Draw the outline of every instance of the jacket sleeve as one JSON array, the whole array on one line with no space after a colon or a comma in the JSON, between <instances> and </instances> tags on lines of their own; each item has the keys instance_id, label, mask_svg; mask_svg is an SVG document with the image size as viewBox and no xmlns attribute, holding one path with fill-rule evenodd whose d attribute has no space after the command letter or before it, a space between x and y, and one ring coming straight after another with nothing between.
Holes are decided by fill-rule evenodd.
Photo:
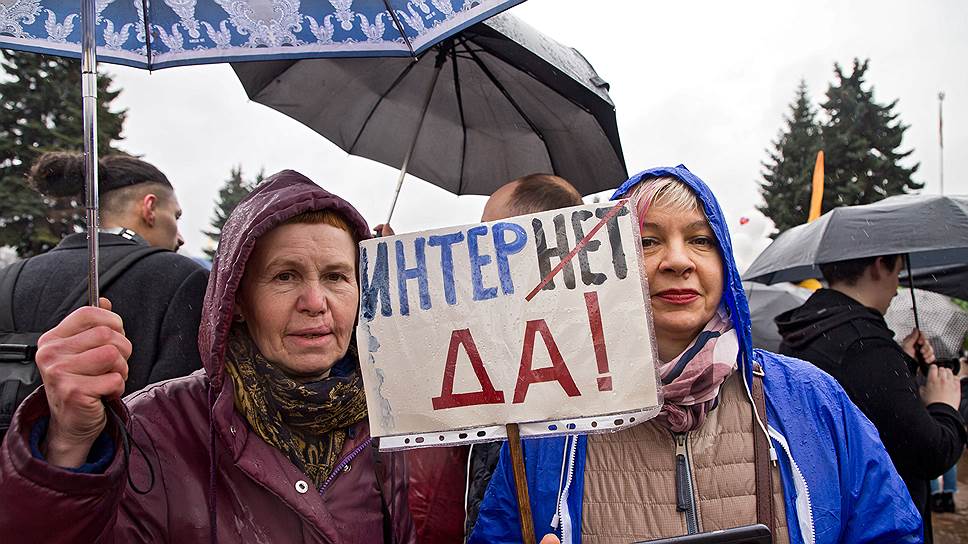
<instances>
[{"instance_id":1,"label":"jacket sleeve","mask_svg":"<svg viewBox=\"0 0 968 544\"><path fill-rule=\"evenodd\" d=\"M905 356L898 346L886 340L863 340L863 347L856 345L845 356L843 368L846 384L863 384L862 389L848 391L851 397L879 431L880 437L899 472L923 479L935 479L956 463L963 452L967 431L960 415L954 408L938 403L925 407L921 399L918 388L908 369Z\"/></svg>"},{"instance_id":2,"label":"jacket sleeve","mask_svg":"<svg viewBox=\"0 0 968 544\"><path fill-rule=\"evenodd\" d=\"M104 472L100 474L74 472L51 465L44 460L35 458L30 449L29 436L34 425L50 414L42 387L32 394L17 411L10 430L0 448L0 524L0 534L17 535L17 541L54 543L93 542L108 544L133 541L139 538L157 541L159 535L146 535L118 519L127 518L121 508L126 482L126 469L120 446L116 441L114 458Z\"/></svg>"},{"instance_id":3,"label":"jacket sleeve","mask_svg":"<svg viewBox=\"0 0 968 544\"><path fill-rule=\"evenodd\" d=\"M157 358L148 377L148 384L188 375L200 368L200 360L198 346L198 333L200 326L202 305L208 281L208 273L200 267L187 276L175 292L173 297L168 305L162 322L158 340L159 344Z\"/></svg>"},{"instance_id":4,"label":"jacket sleeve","mask_svg":"<svg viewBox=\"0 0 968 544\"><path fill-rule=\"evenodd\" d=\"M508 448L506 444L501 448L500 456L484 496L473 531L468 541L469 544L509 544L522 542L520 527L520 521L513 475Z\"/></svg>"},{"instance_id":5,"label":"jacket sleeve","mask_svg":"<svg viewBox=\"0 0 968 544\"><path fill-rule=\"evenodd\" d=\"M907 490L879 439L877 429L847 397L841 394L843 424L840 467L841 490L844 509L840 542L861 543L916 543L923 542L922 518L913 503Z\"/></svg>"}]
</instances>

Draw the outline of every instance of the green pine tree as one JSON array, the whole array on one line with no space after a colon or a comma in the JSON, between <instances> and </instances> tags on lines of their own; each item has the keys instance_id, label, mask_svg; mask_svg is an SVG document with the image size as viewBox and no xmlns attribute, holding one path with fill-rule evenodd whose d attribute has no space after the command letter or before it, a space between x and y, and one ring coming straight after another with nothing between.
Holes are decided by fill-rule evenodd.
<instances>
[{"instance_id":1,"label":"green pine tree","mask_svg":"<svg viewBox=\"0 0 968 544\"><path fill-rule=\"evenodd\" d=\"M872 203L889 196L919 190L924 186L911 178L920 165L905 167L899 163L912 154L913 150L899 151L907 126L900 122L894 110L897 100L885 105L875 103L873 87L867 88L865 77L870 61L854 59L852 72L846 75L837 63L834 69L836 81L831 84L826 94L827 100L822 105L827 117L822 129L822 142L825 155L825 189L822 210L827 211L834 207Z\"/></svg>"},{"instance_id":2,"label":"green pine tree","mask_svg":"<svg viewBox=\"0 0 968 544\"><path fill-rule=\"evenodd\" d=\"M13 246L21 257L27 257L49 250L65 236L74 232L85 223L83 197L55 199L44 198L26 185L26 177L33 162L44 152L54 150L83 150L82 104L79 61L57 57L5 50L0 57L0 181L0 246ZM112 102L121 90L109 90L112 85L111 76L101 75L98 79L98 150L101 155L116 150L113 145L120 140L125 111L111 111Z\"/></svg>"},{"instance_id":3,"label":"green pine tree","mask_svg":"<svg viewBox=\"0 0 968 544\"><path fill-rule=\"evenodd\" d=\"M780 232L805 222L808 216L811 193L811 180L816 157L821 142L820 127L816 120L816 113L810 102L806 83L801 79L794 102L790 106L790 115L785 118L786 126L768 151L769 161L764 163L763 179L760 190L766 204L757 208L772 220Z\"/></svg>"},{"instance_id":4,"label":"green pine tree","mask_svg":"<svg viewBox=\"0 0 968 544\"><path fill-rule=\"evenodd\" d=\"M264 178L264 170L260 170L253 181L244 181L241 165L231 169L230 176L223 185L219 192L219 198L214 211L214 215L210 223L212 230L203 231L213 242L213 248L203 250L210 260L214 257L215 251L214 246L216 246L220 238L221 231L227 219L241 200L251 192Z\"/></svg>"}]
</instances>

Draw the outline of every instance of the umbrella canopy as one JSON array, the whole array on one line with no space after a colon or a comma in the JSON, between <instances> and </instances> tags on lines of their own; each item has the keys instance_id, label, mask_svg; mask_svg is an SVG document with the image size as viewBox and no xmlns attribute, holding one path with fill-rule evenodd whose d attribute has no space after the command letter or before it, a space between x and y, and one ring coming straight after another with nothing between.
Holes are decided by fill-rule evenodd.
<instances>
[{"instance_id":1,"label":"umbrella canopy","mask_svg":"<svg viewBox=\"0 0 968 544\"><path fill-rule=\"evenodd\" d=\"M487 195L511 179L537 172L553 173L570 180L583 195L611 188L627 178L615 117L615 108L607 93L608 86L576 50L560 45L514 17L504 13L469 28L420 55L418 61L402 58L319 59L232 65L250 98L297 119L349 152L400 168L453 193Z\"/></svg>"},{"instance_id":2,"label":"umbrella canopy","mask_svg":"<svg viewBox=\"0 0 968 544\"><path fill-rule=\"evenodd\" d=\"M159 0L95 0L97 56L100 61L150 69L218 62L330 56L414 56L442 39L524 0ZM80 58L82 37L79 0L15 0L0 3L0 47Z\"/></svg>"},{"instance_id":3,"label":"umbrella canopy","mask_svg":"<svg viewBox=\"0 0 968 544\"><path fill-rule=\"evenodd\" d=\"M821 276L818 265L843 260L884 255L907 254L918 286L933 291L931 282L919 282L926 271L968 264L968 197L950 197L934 195L902 195L887 198L874 204L835 208L813 222L797 226L783 233L760 254L744 275L744 279L770 284L778 282L796 282Z\"/></svg>"},{"instance_id":4,"label":"umbrella canopy","mask_svg":"<svg viewBox=\"0 0 968 544\"><path fill-rule=\"evenodd\" d=\"M921 330L933 347L937 358L958 358L968 330L968 314L955 304L946 296L915 288L914 293ZM915 328L914 310L911 297L899 294L892 302L884 316L887 323L898 339L904 338Z\"/></svg>"},{"instance_id":5,"label":"umbrella canopy","mask_svg":"<svg viewBox=\"0 0 968 544\"><path fill-rule=\"evenodd\" d=\"M936 267L930 267L914 270L914 278L916 285L927 290L950 297L968 300L968 264L960 265ZM900 277L904 285L908 284L906 271L902 271Z\"/></svg>"},{"instance_id":6,"label":"umbrella canopy","mask_svg":"<svg viewBox=\"0 0 968 544\"><path fill-rule=\"evenodd\" d=\"M754 347L776 352L782 339L777 329L774 319L777 315L800 306L811 296L811 290L787 283L782 283L773 285L744 281L743 285L747 296L751 316L752 338Z\"/></svg>"},{"instance_id":7,"label":"umbrella canopy","mask_svg":"<svg viewBox=\"0 0 968 544\"><path fill-rule=\"evenodd\" d=\"M163 0L154 4L146 0L10 0L0 3L0 48L4 48L81 58L85 175L89 257L88 297L90 305L98 305L98 243L96 234L99 220L96 104L96 66L99 54L103 61L150 69L228 61L289 58L393 55L414 57L438 41L524 0L339 0ZM400 20L408 21L409 31Z\"/></svg>"}]
</instances>

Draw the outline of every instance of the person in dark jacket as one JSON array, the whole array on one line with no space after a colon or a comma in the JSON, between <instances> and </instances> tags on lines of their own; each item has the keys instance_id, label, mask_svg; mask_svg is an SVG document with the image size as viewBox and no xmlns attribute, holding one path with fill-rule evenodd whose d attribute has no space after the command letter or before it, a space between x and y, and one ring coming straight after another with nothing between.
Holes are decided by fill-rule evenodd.
<instances>
[{"instance_id":1,"label":"person in dark jacket","mask_svg":"<svg viewBox=\"0 0 968 544\"><path fill-rule=\"evenodd\" d=\"M780 353L810 361L837 379L852 400L875 425L887 450L924 520L926 542L932 542L931 517L929 506L929 480L939 476L959 459L966 441L965 423L957 409L960 401L960 386L950 369L933 366L934 352L919 330L913 331L898 345L883 317L897 289L902 259L895 255L850 260L821 265L821 270L831 288L818 290L800 307L779 315L776 320L781 337ZM916 379L919 364L914 360L916 345L928 366L924 386L919 389Z\"/></svg>"},{"instance_id":2,"label":"person in dark jacket","mask_svg":"<svg viewBox=\"0 0 968 544\"><path fill-rule=\"evenodd\" d=\"M101 206L100 258L102 272L131 253L150 245L168 250L148 255L131 266L103 294L112 300L114 310L123 320L127 336L135 347L129 359L125 394L137 391L152 383L189 374L199 368L197 342L202 302L208 275L201 265L175 252L183 242L177 223L182 210L167 176L151 164L131 156L109 155L99 160L99 195ZM88 264L86 232L68 236L49 252L31 258L24 264L15 286L12 304L16 330L42 333L56 325L65 315L54 315L76 287L87 282ZM31 170L30 183L41 193L51 197L79 196L84 188L84 163L80 153L52 152L41 156Z\"/></svg>"},{"instance_id":3,"label":"person in dark jacket","mask_svg":"<svg viewBox=\"0 0 968 544\"><path fill-rule=\"evenodd\" d=\"M402 454L377 452L369 435L365 397L353 335L358 308L357 243L369 235L365 221L350 204L288 169L265 180L236 207L223 228L204 302L198 345L204 371L150 386L118 403L132 343L125 337L122 321L102 298L102 308L86 307L77 310L41 338L36 360L45 384L21 405L0 451L0 532L24 542L158 542L414 543L407 501L406 466ZM126 432L139 448L127 452Z\"/></svg>"}]
</instances>

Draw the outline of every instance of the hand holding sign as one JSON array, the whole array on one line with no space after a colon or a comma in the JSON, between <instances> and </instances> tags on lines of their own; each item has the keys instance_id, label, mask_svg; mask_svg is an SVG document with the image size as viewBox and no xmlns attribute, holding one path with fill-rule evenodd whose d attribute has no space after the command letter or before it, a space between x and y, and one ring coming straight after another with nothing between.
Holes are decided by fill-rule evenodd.
<instances>
[{"instance_id":1,"label":"hand holding sign","mask_svg":"<svg viewBox=\"0 0 968 544\"><path fill-rule=\"evenodd\" d=\"M369 407L371 431L386 449L504 438L504 424L520 422L523 437L614 429L650 418L659 408L645 278L640 265L638 228L633 211L626 203L603 205L593 204L488 223L364 241L360 247L361 300L358 339Z\"/></svg>"}]
</instances>

